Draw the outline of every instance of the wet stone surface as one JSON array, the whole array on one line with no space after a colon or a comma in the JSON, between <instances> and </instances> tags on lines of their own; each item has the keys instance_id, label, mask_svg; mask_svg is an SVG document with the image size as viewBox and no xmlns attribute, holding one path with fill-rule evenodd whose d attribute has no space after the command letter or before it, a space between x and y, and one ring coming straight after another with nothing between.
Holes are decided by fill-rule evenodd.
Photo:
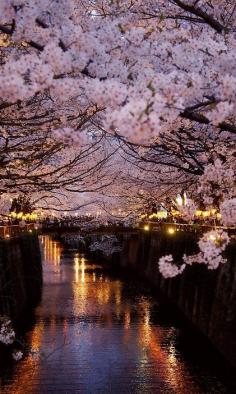
<instances>
[{"instance_id":1,"label":"wet stone surface","mask_svg":"<svg viewBox=\"0 0 236 394\"><path fill-rule=\"evenodd\" d=\"M201 343L201 338L189 329L184 321L159 300L158 296L147 289L147 285L125 278L116 277L108 273L104 268L89 261L77 251L63 252L61 245L45 236L42 239L44 254L44 286L42 302L36 311L36 320L32 328L25 336L26 342L35 354L26 355L23 360L15 364L1 361L0 374L0 393L6 394L15 393L24 394L65 393L112 393L127 394L176 393L181 394L216 393L236 393L236 386L232 376L228 374L226 366L218 360L211 348Z\"/></svg>"}]
</instances>

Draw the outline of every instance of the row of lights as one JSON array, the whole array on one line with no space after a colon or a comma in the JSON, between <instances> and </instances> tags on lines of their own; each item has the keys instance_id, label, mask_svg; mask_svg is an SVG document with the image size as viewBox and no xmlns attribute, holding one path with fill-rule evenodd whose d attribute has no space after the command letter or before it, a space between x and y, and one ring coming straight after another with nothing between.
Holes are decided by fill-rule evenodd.
<instances>
[{"instance_id":1,"label":"row of lights","mask_svg":"<svg viewBox=\"0 0 236 394\"><path fill-rule=\"evenodd\" d=\"M173 234L176 232L175 228L171 227L168 227L167 230L168 233L172 235ZM148 232L150 229L150 227L147 223L146 226L145 224L143 228L144 230L144 231Z\"/></svg>"},{"instance_id":2,"label":"row of lights","mask_svg":"<svg viewBox=\"0 0 236 394\"><path fill-rule=\"evenodd\" d=\"M5 240L6 239L10 239L11 238L11 234L9 233L5 234L4 235ZM28 233L32 233L34 231L32 229L28 229L27 231ZM36 230L39 228L35 226L34 229Z\"/></svg>"},{"instance_id":3,"label":"row of lights","mask_svg":"<svg viewBox=\"0 0 236 394\"><path fill-rule=\"evenodd\" d=\"M166 231L167 231L168 234L172 235L176 233L176 231L179 231L179 229L175 229L174 227L167 227ZM147 223L146 225L144 225L143 229L146 233L147 232L150 230L150 227Z\"/></svg>"},{"instance_id":4,"label":"row of lights","mask_svg":"<svg viewBox=\"0 0 236 394\"><path fill-rule=\"evenodd\" d=\"M26 220L36 220L38 216L37 215L36 213L31 213L25 214L22 212L17 213L15 212L11 212L9 216L9 217L17 219Z\"/></svg>"},{"instance_id":5,"label":"row of lights","mask_svg":"<svg viewBox=\"0 0 236 394\"><path fill-rule=\"evenodd\" d=\"M200 210L196 210L195 214L193 215L199 218L207 218L213 216L218 219L221 219L221 214L215 209L211 209L213 210L206 210L204 211ZM147 219L145 218L152 219L164 219L168 217L168 215L167 211L159 211L156 213L154 213L150 215L146 214L142 214L140 217L140 219ZM177 216L181 216L181 212L177 210L172 210L170 216L176 217Z\"/></svg>"},{"instance_id":6,"label":"row of lights","mask_svg":"<svg viewBox=\"0 0 236 394\"><path fill-rule=\"evenodd\" d=\"M213 216L217 219L219 220L221 219L221 215L216 209L206 210L201 210L197 209L194 215L195 216L199 218L207 218ZM167 210L161 210L159 211L150 215L146 214L141 215L140 218L143 219L149 218L150 219L155 219L153 218L160 219L164 219L168 217L168 213ZM186 193L184 193L182 197L179 193L177 196L175 200L175 202L179 208L187 205L187 201L188 202ZM172 209L170 215L171 216L175 217L176 216L181 216L181 211Z\"/></svg>"}]
</instances>

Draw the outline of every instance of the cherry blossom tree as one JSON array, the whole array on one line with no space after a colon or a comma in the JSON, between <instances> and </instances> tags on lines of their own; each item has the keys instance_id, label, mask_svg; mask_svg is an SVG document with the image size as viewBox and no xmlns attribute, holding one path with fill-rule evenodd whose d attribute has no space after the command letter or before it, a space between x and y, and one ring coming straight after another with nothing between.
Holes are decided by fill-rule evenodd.
<instances>
[{"instance_id":1,"label":"cherry blossom tree","mask_svg":"<svg viewBox=\"0 0 236 394\"><path fill-rule=\"evenodd\" d=\"M187 211L188 216L195 204L204 204L206 208L216 207L222 213L222 223L226 225L236 225L235 191L236 85L235 63L236 59L235 17L236 11L235 0L163 0L157 1L125 0L89 0L2 0L0 4L0 116L0 192L26 192L33 188L39 199L55 198L80 192L102 192L101 203L105 205L105 196L115 202L118 197L122 207L132 206L132 211L139 211L145 199L159 199L187 190L194 201ZM169 256L166 263L172 263Z\"/></svg>"}]
</instances>

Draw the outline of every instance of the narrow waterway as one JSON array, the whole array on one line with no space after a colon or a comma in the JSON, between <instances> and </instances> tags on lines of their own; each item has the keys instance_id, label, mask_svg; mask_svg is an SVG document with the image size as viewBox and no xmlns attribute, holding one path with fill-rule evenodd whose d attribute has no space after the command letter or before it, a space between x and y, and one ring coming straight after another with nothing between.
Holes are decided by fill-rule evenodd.
<instances>
[{"instance_id":1,"label":"narrow waterway","mask_svg":"<svg viewBox=\"0 0 236 394\"><path fill-rule=\"evenodd\" d=\"M227 376L223 366L217 361L215 353L205 346L197 350L191 343L199 340L186 327L186 323L167 309L166 305L159 301L158 296L147 289L147 285L125 278L115 277L102 267L88 260L77 251L63 251L62 246L45 235L41 240L44 253L44 285L42 302L36 311L36 320L32 328L26 335L26 341L33 352L16 364L4 365L0 371L0 392L4 394L84 393L150 394L155 393L199 394L204 393L236 393L236 387L231 379ZM184 339L188 330L188 344Z\"/></svg>"}]
</instances>

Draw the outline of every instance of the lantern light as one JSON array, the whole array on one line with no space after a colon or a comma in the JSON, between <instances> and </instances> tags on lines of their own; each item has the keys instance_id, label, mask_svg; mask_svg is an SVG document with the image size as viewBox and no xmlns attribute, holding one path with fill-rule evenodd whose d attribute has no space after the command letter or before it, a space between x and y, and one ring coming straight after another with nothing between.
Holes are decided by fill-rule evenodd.
<instances>
[{"instance_id":1,"label":"lantern light","mask_svg":"<svg viewBox=\"0 0 236 394\"><path fill-rule=\"evenodd\" d=\"M216 240L216 236L214 234L210 234L209 236L209 240L214 241Z\"/></svg>"}]
</instances>

